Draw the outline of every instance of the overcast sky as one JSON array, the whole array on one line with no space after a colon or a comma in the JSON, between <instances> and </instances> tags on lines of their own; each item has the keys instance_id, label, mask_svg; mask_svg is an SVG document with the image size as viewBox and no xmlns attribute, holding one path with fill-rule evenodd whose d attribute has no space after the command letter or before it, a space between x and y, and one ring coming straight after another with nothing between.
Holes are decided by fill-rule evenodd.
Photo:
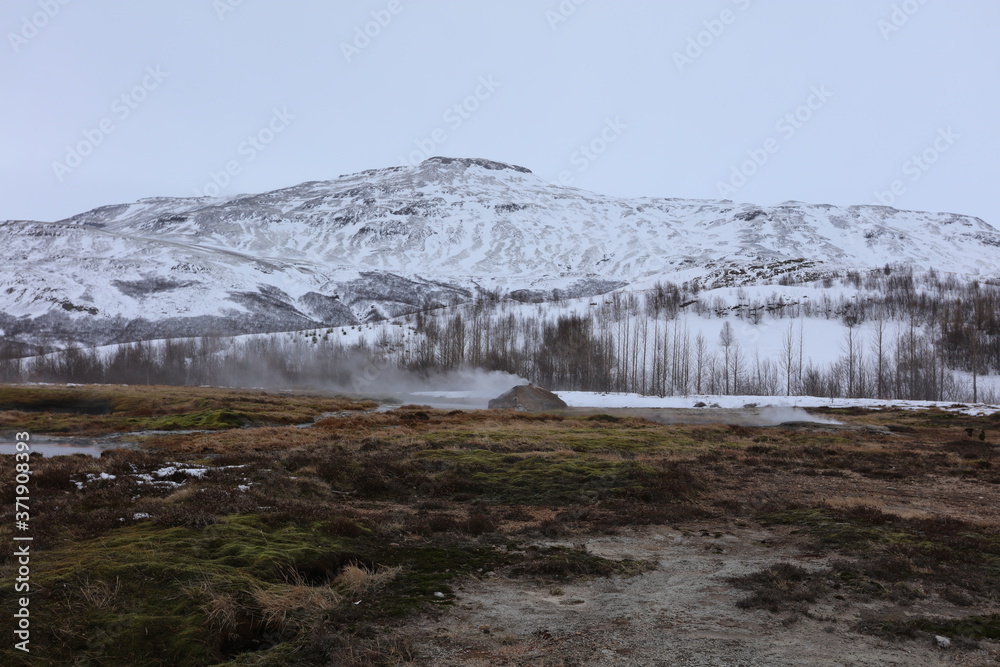
<instances>
[{"instance_id":1,"label":"overcast sky","mask_svg":"<svg viewBox=\"0 0 1000 667\"><path fill-rule=\"evenodd\" d=\"M523 165L544 179L610 195L730 199L768 204L789 200L841 204L888 202L899 208L967 213L1000 227L1000 200L997 196L1000 82L1000 3L990 0L709 0L483 0L366 0L355 2L236 0L4 0L0 13L4 37L0 54L0 219L56 220L94 207L146 197L256 192L439 156L480 157Z\"/></svg>"}]
</instances>

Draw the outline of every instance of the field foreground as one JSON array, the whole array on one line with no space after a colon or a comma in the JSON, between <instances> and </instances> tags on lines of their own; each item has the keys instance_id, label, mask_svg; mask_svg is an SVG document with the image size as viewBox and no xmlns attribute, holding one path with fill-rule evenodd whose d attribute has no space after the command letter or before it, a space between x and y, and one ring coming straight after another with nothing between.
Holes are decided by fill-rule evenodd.
<instances>
[{"instance_id":1,"label":"field foreground","mask_svg":"<svg viewBox=\"0 0 1000 667\"><path fill-rule=\"evenodd\" d=\"M628 665L989 665L1000 660L1000 416L975 416L940 410L815 409L814 413L841 423L770 426L656 423L636 416L602 413L531 414L406 406L378 413L373 402L298 393L145 387L0 387L0 432L29 431L33 439L87 438L107 450L100 456L31 457L31 660L7 642L0 648L3 664L198 665ZM14 456L3 455L2 497L15 497ZM18 595L6 584L0 597L5 615L16 609ZM16 577L17 563L6 551L1 572L8 583ZM11 520L0 525L0 537L9 543L15 529Z\"/></svg>"}]
</instances>

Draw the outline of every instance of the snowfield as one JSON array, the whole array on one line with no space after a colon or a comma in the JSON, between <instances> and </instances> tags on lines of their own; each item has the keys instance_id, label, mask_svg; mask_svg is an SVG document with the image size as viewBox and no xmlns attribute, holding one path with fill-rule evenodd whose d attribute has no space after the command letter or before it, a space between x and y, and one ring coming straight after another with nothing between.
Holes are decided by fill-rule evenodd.
<instances>
[{"instance_id":1,"label":"snowfield","mask_svg":"<svg viewBox=\"0 0 1000 667\"><path fill-rule=\"evenodd\" d=\"M715 408L733 409L747 407L847 408L856 407L875 409L900 408L914 410L934 408L971 415L990 415L1000 411L1000 405L974 404L927 401L889 400L850 398L826 398L810 396L749 396L727 395L697 395L660 397L623 393L606 393L567 391L560 391L556 394L571 407L622 408L694 408L701 404L702 409L709 410Z\"/></svg>"}]
</instances>

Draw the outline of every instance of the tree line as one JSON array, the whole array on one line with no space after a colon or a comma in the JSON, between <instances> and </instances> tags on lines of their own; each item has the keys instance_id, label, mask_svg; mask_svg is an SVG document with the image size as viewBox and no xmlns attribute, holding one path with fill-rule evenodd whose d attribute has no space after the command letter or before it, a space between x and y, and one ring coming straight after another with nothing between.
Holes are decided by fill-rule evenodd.
<instances>
[{"instance_id":1,"label":"tree line","mask_svg":"<svg viewBox=\"0 0 1000 667\"><path fill-rule=\"evenodd\" d=\"M422 376L468 367L509 372L555 390L618 391L664 396L681 394L804 395L922 400L997 401L996 388L982 383L983 376L1000 374L1000 287L887 266L867 273L851 272L822 279L818 296L794 298L779 295L748 297L756 290L736 290L734 301L706 293L695 284L660 283L642 292L614 292L589 302L524 304L491 293L466 304L414 313L396 321L372 327L369 335L348 337L344 327L227 340L215 337L130 343L107 351L73 345L62 351L28 359L5 353L0 341L0 380L255 386L298 384L359 386L358 377L389 366ZM803 319L826 319L843 331L836 361L820 366L807 359ZM696 318L723 318L720 335L710 338L690 327ZM780 338L779 354L762 358L753 342L762 335Z\"/></svg>"}]
</instances>

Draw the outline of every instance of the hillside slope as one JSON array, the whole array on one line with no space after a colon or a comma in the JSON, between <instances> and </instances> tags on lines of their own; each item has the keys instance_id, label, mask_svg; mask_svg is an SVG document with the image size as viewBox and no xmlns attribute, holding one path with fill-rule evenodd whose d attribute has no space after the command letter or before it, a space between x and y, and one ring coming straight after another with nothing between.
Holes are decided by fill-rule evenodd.
<instances>
[{"instance_id":1,"label":"hillside slope","mask_svg":"<svg viewBox=\"0 0 1000 667\"><path fill-rule=\"evenodd\" d=\"M893 263L929 267L981 279L1000 278L1000 232L980 219L952 214L901 211L885 207L812 205L794 202L768 207L722 201L609 197L546 183L524 168L485 160L436 157L415 166L373 170L260 194L218 198L155 198L95 209L58 222L10 221L0 223L0 257L8 270L0 278L0 326L6 335L25 342L68 337L101 343L176 335L288 330L321 325L342 325L389 317L432 305L467 300L480 290L498 290L523 299L543 298L556 289L566 296L588 296L627 286L642 287L658 280L681 282L696 279L707 285L766 283L788 273L802 278Z\"/></svg>"}]
</instances>

